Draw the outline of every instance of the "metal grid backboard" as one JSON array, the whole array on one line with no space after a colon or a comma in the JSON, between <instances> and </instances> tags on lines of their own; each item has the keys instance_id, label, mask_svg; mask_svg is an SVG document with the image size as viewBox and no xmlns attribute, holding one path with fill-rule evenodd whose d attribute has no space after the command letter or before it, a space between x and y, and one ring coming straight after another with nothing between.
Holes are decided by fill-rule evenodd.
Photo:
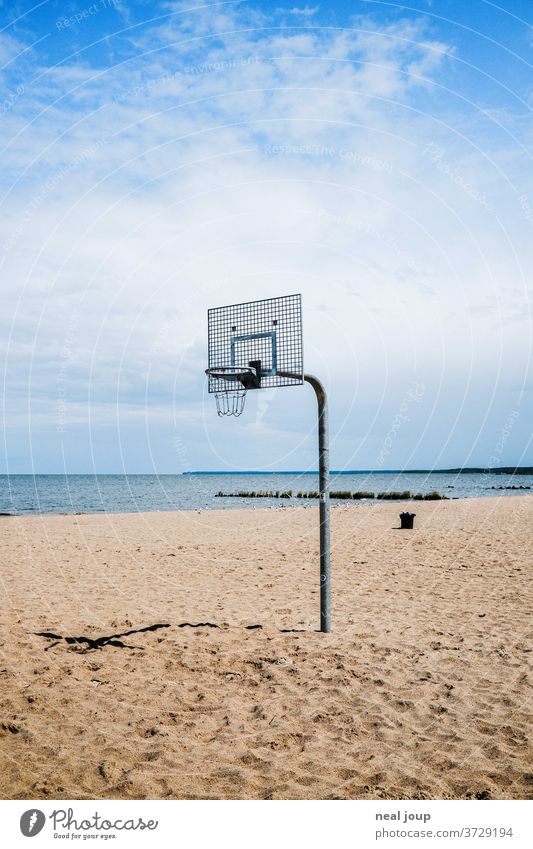
<instances>
[{"instance_id":1,"label":"metal grid backboard","mask_svg":"<svg viewBox=\"0 0 533 849\"><path fill-rule=\"evenodd\" d=\"M292 295L208 309L208 367L246 367L259 359L261 363L260 375L262 388L297 385L303 384L303 354L301 294ZM212 393L241 388L239 381L229 381L209 376L208 392Z\"/></svg>"}]
</instances>

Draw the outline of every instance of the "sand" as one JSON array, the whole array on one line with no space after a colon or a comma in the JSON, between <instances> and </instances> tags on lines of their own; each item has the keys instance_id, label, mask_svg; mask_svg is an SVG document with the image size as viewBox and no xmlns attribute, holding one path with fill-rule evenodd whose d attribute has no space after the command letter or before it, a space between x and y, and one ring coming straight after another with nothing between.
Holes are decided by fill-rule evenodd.
<instances>
[{"instance_id":1,"label":"sand","mask_svg":"<svg viewBox=\"0 0 533 849\"><path fill-rule=\"evenodd\" d=\"M531 709L528 575L531 565L533 496L411 504L346 505L332 510L334 634L318 634L317 507L96 516L5 517L0 520L0 554L3 597L0 638L0 793L3 798L204 798L365 799L532 798L533 770L528 733ZM399 510L409 507L417 512L414 531L397 530Z\"/></svg>"}]
</instances>

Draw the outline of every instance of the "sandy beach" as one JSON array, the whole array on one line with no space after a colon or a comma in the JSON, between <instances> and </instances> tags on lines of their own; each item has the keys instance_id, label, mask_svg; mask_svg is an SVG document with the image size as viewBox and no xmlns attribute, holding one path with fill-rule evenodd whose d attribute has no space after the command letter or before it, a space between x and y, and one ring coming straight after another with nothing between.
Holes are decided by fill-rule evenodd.
<instances>
[{"instance_id":1,"label":"sandy beach","mask_svg":"<svg viewBox=\"0 0 533 849\"><path fill-rule=\"evenodd\" d=\"M346 505L332 510L333 634L318 634L318 533L316 508L4 518L0 519L2 594L0 645L0 795L4 798L178 798L401 799L532 798L533 770L528 730L531 725L529 616L533 496L409 504ZM414 531L398 530L401 509L417 512Z\"/></svg>"}]
</instances>

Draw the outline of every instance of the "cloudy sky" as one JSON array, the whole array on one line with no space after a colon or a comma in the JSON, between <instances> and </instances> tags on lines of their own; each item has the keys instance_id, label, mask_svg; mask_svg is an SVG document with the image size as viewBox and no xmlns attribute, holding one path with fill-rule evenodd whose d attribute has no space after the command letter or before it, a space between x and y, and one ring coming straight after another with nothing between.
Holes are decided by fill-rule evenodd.
<instances>
[{"instance_id":1,"label":"cloudy sky","mask_svg":"<svg viewBox=\"0 0 533 849\"><path fill-rule=\"evenodd\" d=\"M533 126L533 6L529 0L411 1L408 8L392 2L332 2L297 6L256 0L220 3L83 0L67 2L0 3L0 80L1 180L0 257L3 432L0 472L178 472L196 469L304 469L316 465L315 401L310 387L251 392L241 419L218 419L205 387L207 307L296 292L303 294L306 367L328 385L331 412L332 466L339 469L436 468L465 465L532 464Z\"/></svg>"}]
</instances>

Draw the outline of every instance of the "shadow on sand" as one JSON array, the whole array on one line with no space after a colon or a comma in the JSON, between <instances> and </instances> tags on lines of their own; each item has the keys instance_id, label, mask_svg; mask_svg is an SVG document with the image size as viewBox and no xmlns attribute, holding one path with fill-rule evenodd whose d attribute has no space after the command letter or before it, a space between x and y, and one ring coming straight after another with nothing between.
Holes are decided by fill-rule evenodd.
<instances>
[{"instance_id":1,"label":"shadow on sand","mask_svg":"<svg viewBox=\"0 0 533 849\"><path fill-rule=\"evenodd\" d=\"M122 638L137 634L171 627L170 623L160 623L137 629L131 629L125 632L94 638L83 636L63 636L49 631L34 632L35 635L54 641L45 648L45 652L64 642L68 645L80 646L81 653L98 650L108 646L120 648L143 649L143 646L133 645L123 642ZM176 627L181 628L211 628L218 629L225 626L206 621L197 623L187 622L178 623ZM319 629L280 628L280 633L307 633L318 632ZM251 624L244 626L244 630L254 630L263 628L262 624Z\"/></svg>"},{"instance_id":2,"label":"shadow on sand","mask_svg":"<svg viewBox=\"0 0 533 849\"><path fill-rule=\"evenodd\" d=\"M123 642L120 638L126 637L135 634L147 632L170 627L170 624L155 624L138 629L132 629L125 632L101 637L95 639L84 636L77 637L73 636L64 637L60 635L50 632L33 632L38 636L55 641L50 645L46 647L45 652L63 641L70 645L83 645L82 652L86 652L100 649L106 646L110 646L122 648L142 648L144 647L130 645Z\"/></svg>"}]
</instances>

